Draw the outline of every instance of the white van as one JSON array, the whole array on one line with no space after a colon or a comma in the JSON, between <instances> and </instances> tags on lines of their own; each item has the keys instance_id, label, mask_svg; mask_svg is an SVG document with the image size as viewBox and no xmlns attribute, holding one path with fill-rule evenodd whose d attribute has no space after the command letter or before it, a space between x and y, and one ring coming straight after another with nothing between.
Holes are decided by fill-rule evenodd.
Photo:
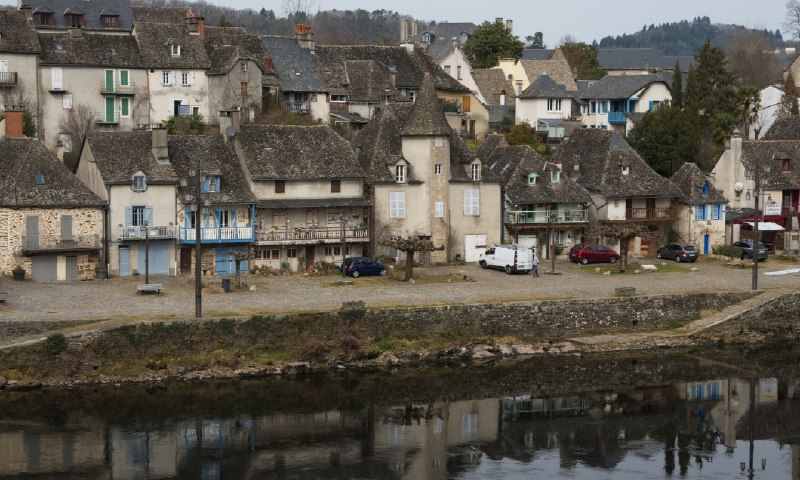
<instances>
[{"instance_id":1,"label":"white van","mask_svg":"<svg viewBox=\"0 0 800 480\"><path fill-rule=\"evenodd\" d=\"M486 250L479 258L479 265L483 268L494 268L501 269L510 274L517 272L528 273L533 267L533 250L525 247L519 247L516 245L496 245Z\"/></svg>"}]
</instances>

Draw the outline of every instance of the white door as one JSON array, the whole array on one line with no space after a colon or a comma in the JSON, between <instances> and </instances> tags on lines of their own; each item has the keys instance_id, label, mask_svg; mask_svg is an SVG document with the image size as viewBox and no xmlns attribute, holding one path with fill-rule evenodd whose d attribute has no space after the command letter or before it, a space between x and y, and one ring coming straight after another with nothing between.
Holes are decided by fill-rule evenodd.
<instances>
[{"instance_id":1,"label":"white door","mask_svg":"<svg viewBox=\"0 0 800 480\"><path fill-rule=\"evenodd\" d=\"M480 256L486 249L486 237L485 233L480 235L465 235L465 262L477 262Z\"/></svg>"},{"instance_id":2,"label":"white door","mask_svg":"<svg viewBox=\"0 0 800 480\"><path fill-rule=\"evenodd\" d=\"M525 248L535 248L537 245L537 236L519 236L517 243L518 247Z\"/></svg>"}]
</instances>

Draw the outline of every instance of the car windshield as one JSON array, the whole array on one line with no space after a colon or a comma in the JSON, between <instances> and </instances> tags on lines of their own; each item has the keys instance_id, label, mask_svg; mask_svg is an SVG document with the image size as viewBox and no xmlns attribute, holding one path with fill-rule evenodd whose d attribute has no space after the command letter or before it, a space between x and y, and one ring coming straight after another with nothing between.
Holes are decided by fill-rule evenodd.
<instances>
[{"instance_id":1,"label":"car windshield","mask_svg":"<svg viewBox=\"0 0 800 480\"><path fill-rule=\"evenodd\" d=\"M696 247L695 247L691 245L687 245L683 247L684 250L689 251L696 251Z\"/></svg>"}]
</instances>

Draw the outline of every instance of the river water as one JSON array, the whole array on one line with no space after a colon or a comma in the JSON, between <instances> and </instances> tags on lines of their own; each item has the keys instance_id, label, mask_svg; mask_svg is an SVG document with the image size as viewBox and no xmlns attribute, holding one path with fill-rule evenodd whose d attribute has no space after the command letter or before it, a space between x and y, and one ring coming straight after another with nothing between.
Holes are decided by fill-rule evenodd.
<instances>
[{"instance_id":1,"label":"river water","mask_svg":"<svg viewBox=\"0 0 800 480\"><path fill-rule=\"evenodd\" d=\"M386 372L354 372L314 377L49 389L26 392L0 392L0 478L77 479L515 479L546 478L601 479L722 478L800 479L800 356L788 349L764 348L759 351L720 350L666 355L652 354L528 359L478 367L454 366Z\"/></svg>"}]
</instances>

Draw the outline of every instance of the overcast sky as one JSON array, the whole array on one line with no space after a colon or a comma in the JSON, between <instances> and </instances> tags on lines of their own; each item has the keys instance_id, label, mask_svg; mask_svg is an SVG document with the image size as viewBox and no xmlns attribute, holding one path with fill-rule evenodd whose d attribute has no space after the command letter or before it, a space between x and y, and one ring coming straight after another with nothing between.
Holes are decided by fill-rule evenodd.
<instances>
[{"instance_id":1,"label":"overcast sky","mask_svg":"<svg viewBox=\"0 0 800 480\"><path fill-rule=\"evenodd\" d=\"M479 23L499 17L514 19L514 33L521 38L541 31L548 46L555 46L563 35L569 34L581 41L599 40L605 36L639 31L645 25L691 19L697 16L708 16L713 23L733 23L750 27L784 30L782 25L786 15L786 0L577 0L565 1L521 0L402 0L311 0L317 9L326 10L337 9L341 10L362 8L371 11L379 9L392 10L422 20ZM251 0L206 0L210 3L238 8L271 9L281 16L285 15L284 0L255 1Z\"/></svg>"}]
</instances>

